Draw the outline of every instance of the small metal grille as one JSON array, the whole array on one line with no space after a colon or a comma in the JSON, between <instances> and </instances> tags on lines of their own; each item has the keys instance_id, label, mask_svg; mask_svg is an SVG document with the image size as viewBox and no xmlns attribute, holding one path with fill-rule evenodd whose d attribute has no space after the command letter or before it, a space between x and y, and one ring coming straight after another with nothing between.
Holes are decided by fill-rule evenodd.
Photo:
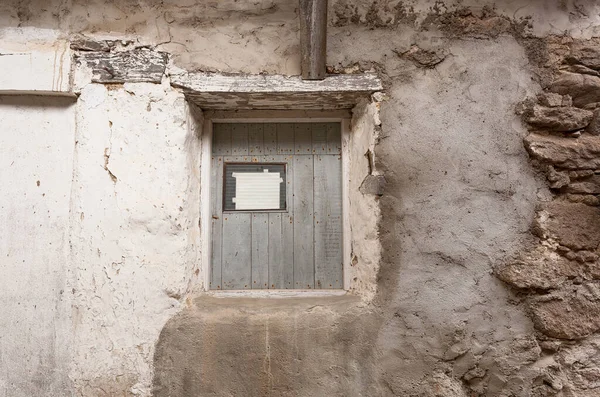
<instances>
[{"instance_id":1,"label":"small metal grille","mask_svg":"<svg viewBox=\"0 0 600 397\"><path fill-rule=\"evenodd\" d=\"M285 163L224 163L224 178L223 211L284 211L287 209L286 200L286 167ZM247 208L240 208L239 201L237 207L235 201L236 195L238 175L243 173L251 174L278 173L282 181L278 185L279 207L259 208L260 205ZM254 183L251 187L251 194L256 196L257 203L261 203L261 197L268 194L273 194L272 186L260 183L260 178L256 178Z\"/></svg>"}]
</instances>

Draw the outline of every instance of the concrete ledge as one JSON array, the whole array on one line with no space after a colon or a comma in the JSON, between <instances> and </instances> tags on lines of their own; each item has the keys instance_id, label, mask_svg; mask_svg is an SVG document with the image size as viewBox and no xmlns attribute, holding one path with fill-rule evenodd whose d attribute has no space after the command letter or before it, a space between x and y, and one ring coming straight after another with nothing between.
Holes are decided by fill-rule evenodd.
<instances>
[{"instance_id":1,"label":"concrete ledge","mask_svg":"<svg viewBox=\"0 0 600 397\"><path fill-rule=\"evenodd\" d=\"M373 395L364 392L365 385L360 382L376 358L373 347L382 319L373 308L361 302L359 297L347 295L330 297L299 297L286 299L220 298L204 296L188 301L188 305L165 325L156 346L154 361L155 374L153 395L157 397L225 395L246 396L334 396Z\"/></svg>"},{"instance_id":2,"label":"concrete ledge","mask_svg":"<svg viewBox=\"0 0 600 397\"><path fill-rule=\"evenodd\" d=\"M228 76L206 73L188 73L171 76L171 84L176 87L183 88L187 98L204 109L226 110L237 109L347 109L351 108L361 99L383 89L381 82L375 74L333 75L318 81L306 81L297 76L292 77L277 75L242 75Z\"/></svg>"},{"instance_id":3,"label":"concrete ledge","mask_svg":"<svg viewBox=\"0 0 600 397\"><path fill-rule=\"evenodd\" d=\"M0 94L25 95L56 95L73 96L70 80L71 62L71 52L67 42L58 42L46 49L29 51L0 51L0 70L5 71L0 77Z\"/></svg>"}]
</instances>

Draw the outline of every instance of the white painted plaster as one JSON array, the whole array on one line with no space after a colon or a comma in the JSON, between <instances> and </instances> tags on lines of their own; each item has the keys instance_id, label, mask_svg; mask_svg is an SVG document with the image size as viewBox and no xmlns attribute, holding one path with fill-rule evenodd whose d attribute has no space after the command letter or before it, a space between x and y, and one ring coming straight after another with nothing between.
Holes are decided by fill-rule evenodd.
<instances>
[{"instance_id":1,"label":"white painted plaster","mask_svg":"<svg viewBox=\"0 0 600 397\"><path fill-rule=\"evenodd\" d=\"M83 89L77 105L77 137L71 235L75 278L74 285L72 365L70 375L76 386L76 390L83 395L96 395L102 390L127 390L136 395L150 395L154 344L163 325L180 307L197 268L199 255L199 142L194 129L190 127L188 110L183 95L171 89L168 84L160 85L140 83L109 90L103 85L90 84Z\"/></svg>"},{"instance_id":2,"label":"white painted plaster","mask_svg":"<svg viewBox=\"0 0 600 397\"><path fill-rule=\"evenodd\" d=\"M75 102L69 98L53 98L0 96L0 396L36 396L42 390L49 395L58 396L64 390L69 390L68 368L70 360L70 305L72 294L67 285L69 274L69 216L75 128Z\"/></svg>"},{"instance_id":3,"label":"white painted plaster","mask_svg":"<svg viewBox=\"0 0 600 397\"><path fill-rule=\"evenodd\" d=\"M381 244L378 234L378 223L381 215L377 199L374 195L364 195L359 189L364 179L369 173L369 161L366 155L367 151L371 152L372 159L375 155L375 143L378 137L379 117L379 102L362 101L353 110L353 116L349 138L349 168L348 172L349 182L349 217L351 233L351 245L350 264L347 268L351 291L359 294L367 300L373 299L376 292L376 277L381 257ZM373 174L377 174L377 170L372 169Z\"/></svg>"},{"instance_id":4,"label":"white painted plaster","mask_svg":"<svg viewBox=\"0 0 600 397\"><path fill-rule=\"evenodd\" d=\"M57 31L46 29L27 28L29 29L0 29L0 82L0 94L27 94L50 95L72 95L71 84L71 62L72 56L68 41L59 39Z\"/></svg>"}]
</instances>

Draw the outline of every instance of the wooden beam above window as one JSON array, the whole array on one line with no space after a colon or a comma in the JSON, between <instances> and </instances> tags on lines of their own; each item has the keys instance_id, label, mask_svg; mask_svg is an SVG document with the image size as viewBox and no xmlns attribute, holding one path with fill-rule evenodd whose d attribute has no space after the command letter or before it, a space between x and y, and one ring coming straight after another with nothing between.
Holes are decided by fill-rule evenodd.
<instances>
[{"instance_id":1,"label":"wooden beam above window","mask_svg":"<svg viewBox=\"0 0 600 397\"><path fill-rule=\"evenodd\" d=\"M171 84L176 87L182 88L188 99L204 109L229 110L252 109L349 109L355 106L360 99L368 97L372 94L383 89L380 79L374 74L361 74L331 75L322 80L311 81L302 79L298 76L266 75L224 75L208 73L187 73L171 76Z\"/></svg>"}]
</instances>

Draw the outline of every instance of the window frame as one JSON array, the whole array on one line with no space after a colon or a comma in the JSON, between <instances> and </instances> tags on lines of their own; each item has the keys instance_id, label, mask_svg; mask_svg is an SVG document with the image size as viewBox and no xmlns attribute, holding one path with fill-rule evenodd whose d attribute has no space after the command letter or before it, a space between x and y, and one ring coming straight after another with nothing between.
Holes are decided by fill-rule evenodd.
<instances>
[{"instance_id":1,"label":"window frame","mask_svg":"<svg viewBox=\"0 0 600 397\"><path fill-rule=\"evenodd\" d=\"M266 213L285 213L289 212L288 200L287 191L285 197L285 208L273 209L254 209L250 210L246 209L241 210L233 209L225 209L226 195L226 167L229 165L283 165L283 172L286 173L288 168L287 163L281 162L264 163L264 162L223 162L224 169L223 176L223 189L222 193L223 209L223 213L251 213L255 212ZM286 175L287 180L287 174ZM284 187L285 190L285 184Z\"/></svg>"},{"instance_id":2,"label":"window frame","mask_svg":"<svg viewBox=\"0 0 600 397\"><path fill-rule=\"evenodd\" d=\"M351 114L349 110L315 111L274 110L264 111L260 110L240 111L219 111L213 110L204 112L204 120L201 139L202 143L201 164L200 214L200 231L202 246L201 256L203 279L203 290L208 293L219 295L231 294L238 295L264 296L279 295L286 296L309 295L336 295L345 294L350 288L349 272L351 251L351 232L349 214L349 171L350 165L349 148ZM211 162L213 134L213 123L286 123L284 122L298 123L339 122L341 127L342 167L342 232L343 280L341 289L277 289L255 290L210 290L212 248L211 179L212 166Z\"/></svg>"}]
</instances>

